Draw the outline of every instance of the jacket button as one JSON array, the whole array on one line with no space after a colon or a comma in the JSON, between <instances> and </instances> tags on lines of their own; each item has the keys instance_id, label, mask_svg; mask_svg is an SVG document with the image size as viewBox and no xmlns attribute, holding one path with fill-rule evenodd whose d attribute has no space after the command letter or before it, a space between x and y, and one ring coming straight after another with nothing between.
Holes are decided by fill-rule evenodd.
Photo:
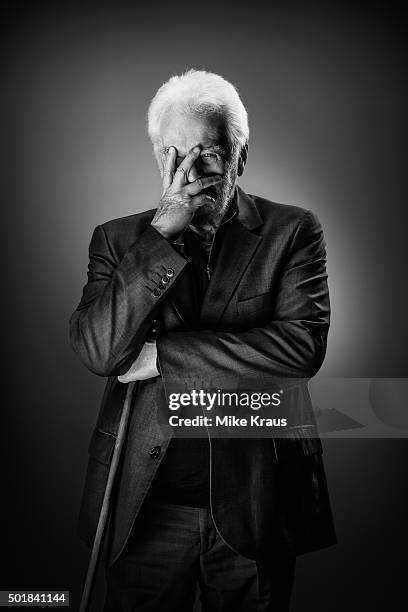
<instances>
[{"instance_id":1,"label":"jacket button","mask_svg":"<svg viewBox=\"0 0 408 612\"><path fill-rule=\"evenodd\" d=\"M168 282L169 284L169 277L167 275L163 275L163 277L162 277L161 281L165 286Z\"/></svg>"},{"instance_id":2,"label":"jacket button","mask_svg":"<svg viewBox=\"0 0 408 612\"><path fill-rule=\"evenodd\" d=\"M161 447L159 446L155 446L149 450L149 453L152 459L157 459L160 455L161 451Z\"/></svg>"},{"instance_id":3,"label":"jacket button","mask_svg":"<svg viewBox=\"0 0 408 612\"><path fill-rule=\"evenodd\" d=\"M168 278L172 278L174 275L174 270L171 268L167 269L167 270L166 274Z\"/></svg>"},{"instance_id":4,"label":"jacket button","mask_svg":"<svg viewBox=\"0 0 408 612\"><path fill-rule=\"evenodd\" d=\"M156 288L155 288L152 293L153 296L157 298L158 297L162 294L161 293L160 289Z\"/></svg>"}]
</instances>

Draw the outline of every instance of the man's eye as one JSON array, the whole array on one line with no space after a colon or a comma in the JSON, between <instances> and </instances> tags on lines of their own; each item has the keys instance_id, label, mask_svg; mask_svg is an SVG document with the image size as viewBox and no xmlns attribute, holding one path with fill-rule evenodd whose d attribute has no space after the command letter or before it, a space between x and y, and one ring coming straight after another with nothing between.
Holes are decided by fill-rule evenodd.
<instances>
[{"instance_id":1,"label":"man's eye","mask_svg":"<svg viewBox=\"0 0 408 612\"><path fill-rule=\"evenodd\" d=\"M217 154L213 153L204 153L200 156L207 161L214 161L218 159L218 158Z\"/></svg>"}]
</instances>

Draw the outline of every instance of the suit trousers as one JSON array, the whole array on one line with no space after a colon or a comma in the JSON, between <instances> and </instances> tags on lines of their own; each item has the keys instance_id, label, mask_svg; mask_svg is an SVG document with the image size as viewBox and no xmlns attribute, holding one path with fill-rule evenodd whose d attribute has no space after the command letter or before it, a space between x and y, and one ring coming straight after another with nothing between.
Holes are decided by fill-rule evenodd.
<instances>
[{"instance_id":1,"label":"suit trousers","mask_svg":"<svg viewBox=\"0 0 408 612\"><path fill-rule=\"evenodd\" d=\"M104 612L191 612L201 609L196 600L197 587L203 612L283 612L288 610L295 569L295 556L275 557L261 561L249 560L231 549L222 539L214 526L209 509L148 501L143 505L124 549L116 561L106 569L107 592Z\"/></svg>"}]
</instances>

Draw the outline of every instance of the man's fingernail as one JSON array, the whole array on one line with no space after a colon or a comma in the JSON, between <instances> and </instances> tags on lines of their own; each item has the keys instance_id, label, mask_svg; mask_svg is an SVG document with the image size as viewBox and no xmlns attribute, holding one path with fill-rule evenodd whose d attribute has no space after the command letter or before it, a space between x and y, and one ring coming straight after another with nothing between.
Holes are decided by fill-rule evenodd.
<instances>
[{"instance_id":1,"label":"man's fingernail","mask_svg":"<svg viewBox=\"0 0 408 612\"><path fill-rule=\"evenodd\" d=\"M195 147L194 147L193 151L194 153L198 153L200 152L200 148L197 146Z\"/></svg>"}]
</instances>

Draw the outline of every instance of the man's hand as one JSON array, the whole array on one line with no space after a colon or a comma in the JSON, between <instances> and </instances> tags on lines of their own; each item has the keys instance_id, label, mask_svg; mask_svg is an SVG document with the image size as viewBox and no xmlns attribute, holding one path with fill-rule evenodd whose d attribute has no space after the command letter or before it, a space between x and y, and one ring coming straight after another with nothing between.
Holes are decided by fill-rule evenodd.
<instances>
[{"instance_id":1,"label":"man's hand","mask_svg":"<svg viewBox=\"0 0 408 612\"><path fill-rule=\"evenodd\" d=\"M177 153L175 147L169 147L163 179L163 194L156 213L150 224L168 240L176 240L183 232L191 221L197 209L206 204L215 201L208 195L199 193L204 189L221 181L222 177L218 175L200 178L190 182L188 176L193 165L200 154L200 148L196 147L191 150L175 172L175 165Z\"/></svg>"},{"instance_id":2,"label":"man's hand","mask_svg":"<svg viewBox=\"0 0 408 612\"><path fill-rule=\"evenodd\" d=\"M144 345L141 352L128 371L124 375L118 376L118 380L123 383L127 383L138 380L143 380L159 376L160 374L156 367L157 357L156 340L148 340Z\"/></svg>"}]
</instances>

